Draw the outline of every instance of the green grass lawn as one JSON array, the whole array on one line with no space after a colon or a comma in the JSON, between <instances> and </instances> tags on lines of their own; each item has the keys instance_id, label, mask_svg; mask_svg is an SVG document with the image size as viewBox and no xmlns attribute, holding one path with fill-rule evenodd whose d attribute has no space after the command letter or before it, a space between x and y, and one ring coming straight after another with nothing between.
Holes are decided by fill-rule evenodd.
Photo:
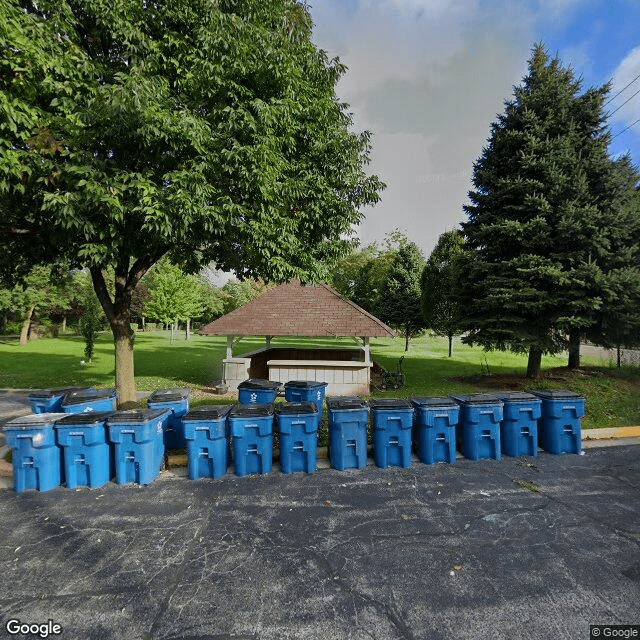
<instances>
[{"instance_id":1,"label":"green grass lawn","mask_svg":"<svg viewBox=\"0 0 640 640\"><path fill-rule=\"evenodd\" d=\"M399 390L373 391L373 397L402 397L446 395L508 389L562 388L582 393L586 398L587 414L583 420L583 428L640 425L640 367L617 369L606 362L583 359L583 366L577 373L565 370L566 357L544 357L542 361L543 375L536 381L525 379L526 356L465 346L456 339L452 358L447 357L446 339L426 335L413 340L410 351L405 354L403 339L371 339L371 350L373 359L387 369L394 371L398 360L404 354L405 386ZM75 336L34 340L22 348L15 339L0 339L0 388L44 388L60 386L85 386L108 387L114 385L114 360L111 334L103 333L96 343L94 361L83 365L84 345L82 338ZM194 389L193 404L228 402L228 398L201 393L202 389L222 376L222 361L226 352L226 338L193 336L188 342L179 333L172 345L166 332L137 333L135 347L135 368L137 388L142 391L184 386ZM300 345L322 347L357 346L356 340L347 339L313 339L277 338L272 341L272 346ZM245 338L233 347L235 355L264 346L262 338Z\"/></svg>"}]
</instances>

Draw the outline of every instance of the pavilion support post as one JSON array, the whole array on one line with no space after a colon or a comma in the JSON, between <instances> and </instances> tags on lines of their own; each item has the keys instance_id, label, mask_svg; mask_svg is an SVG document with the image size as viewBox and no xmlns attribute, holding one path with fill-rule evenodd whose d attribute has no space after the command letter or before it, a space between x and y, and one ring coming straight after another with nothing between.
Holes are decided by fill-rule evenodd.
<instances>
[{"instance_id":1,"label":"pavilion support post","mask_svg":"<svg viewBox=\"0 0 640 640\"><path fill-rule=\"evenodd\" d=\"M362 337L363 345L364 357L364 361L367 362L371 362L370 353L370 338L368 337Z\"/></svg>"},{"instance_id":2,"label":"pavilion support post","mask_svg":"<svg viewBox=\"0 0 640 640\"><path fill-rule=\"evenodd\" d=\"M270 348L271 346L271 342L272 336L265 336L265 344L267 348Z\"/></svg>"},{"instance_id":3,"label":"pavilion support post","mask_svg":"<svg viewBox=\"0 0 640 640\"><path fill-rule=\"evenodd\" d=\"M230 359L232 358L232 354L233 338L232 336L227 336L227 338L226 359Z\"/></svg>"}]
</instances>

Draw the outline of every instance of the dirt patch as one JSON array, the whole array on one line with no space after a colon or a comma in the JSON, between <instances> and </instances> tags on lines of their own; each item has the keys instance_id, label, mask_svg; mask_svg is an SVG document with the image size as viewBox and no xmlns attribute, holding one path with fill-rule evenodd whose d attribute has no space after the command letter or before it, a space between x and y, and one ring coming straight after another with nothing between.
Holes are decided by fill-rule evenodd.
<instances>
[{"instance_id":1,"label":"dirt patch","mask_svg":"<svg viewBox=\"0 0 640 640\"><path fill-rule=\"evenodd\" d=\"M447 379L486 389L507 390L515 390L534 389L538 387L556 386L560 383L566 385L577 379L600 376L615 378L612 374L596 367L581 367L575 370L564 367L560 367L544 371L535 379L527 378L525 374L495 374L480 376L479 375L451 377Z\"/></svg>"}]
</instances>

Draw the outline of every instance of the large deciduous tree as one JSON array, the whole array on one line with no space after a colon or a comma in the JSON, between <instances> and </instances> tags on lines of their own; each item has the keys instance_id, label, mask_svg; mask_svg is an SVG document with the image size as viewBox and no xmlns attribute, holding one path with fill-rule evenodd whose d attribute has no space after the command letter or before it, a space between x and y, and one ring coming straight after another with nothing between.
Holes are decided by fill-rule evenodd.
<instances>
[{"instance_id":1,"label":"large deciduous tree","mask_svg":"<svg viewBox=\"0 0 640 640\"><path fill-rule=\"evenodd\" d=\"M35 263L62 260L74 268L87 267L114 336L119 405L134 401L133 332L130 326L132 292L144 274L166 253L191 272L213 260L220 269L281 282L297 276L307 281L321 276L324 263L341 255L362 205L376 203L382 184L377 177L364 174L370 147L368 132L354 135L347 106L336 99L334 87L346 68L336 59L331 60L311 42L312 23L306 6L295 0L121 0L5 0L0 6L0 267L6 278L14 278ZM110 266L115 276L111 294L104 275Z\"/></svg>"},{"instance_id":2,"label":"large deciduous tree","mask_svg":"<svg viewBox=\"0 0 640 640\"><path fill-rule=\"evenodd\" d=\"M455 289L464 249L464 237L458 229L443 233L439 238L437 244L427 260L421 279L421 285L423 312L426 324L432 331L448 338L449 348L448 353L451 358L453 337L459 332L463 322L463 308L458 299Z\"/></svg>"},{"instance_id":3,"label":"large deciduous tree","mask_svg":"<svg viewBox=\"0 0 640 640\"><path fill-rule=\"evenodd\" d=\"M471 255L461 281L468 333L462 341L529 354L527 376L538 375L542 353L555 353L579 341L580 336L595 320L594 314L602 305L602 263L610 252L612 236L616 234L616 221L606 212L610 195L602 187L601 176L608 171L611 163L606 152L609 136L605 131L603 107L609 85L581 92L581 82L556 58L550 59L542 45L536 45L529 63L529 72L492 126L489 140L473 170L474 189L469 195L472 204L464 208L469 218L462 226Z\"/></svg>"}]
</instances>

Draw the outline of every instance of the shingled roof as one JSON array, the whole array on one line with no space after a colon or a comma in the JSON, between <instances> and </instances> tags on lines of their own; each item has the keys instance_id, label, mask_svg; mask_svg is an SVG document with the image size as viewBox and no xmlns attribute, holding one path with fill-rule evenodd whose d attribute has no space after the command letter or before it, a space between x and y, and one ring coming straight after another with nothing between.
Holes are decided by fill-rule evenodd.
<instances>
[{"instance_id":1,"label":"shingled roof","mask_svg":"<svg viewBox=\"0 0 640 640\"><path fill-rule=\"evenodd\" d=\"M204 335L251 336L312 336L316 337L333 336L386 337L395 335L394 331L384 323L325 284L303 285L297 279L269 290L256 299L202 327L198 333Z\"/></svg>"}]
</instances>

